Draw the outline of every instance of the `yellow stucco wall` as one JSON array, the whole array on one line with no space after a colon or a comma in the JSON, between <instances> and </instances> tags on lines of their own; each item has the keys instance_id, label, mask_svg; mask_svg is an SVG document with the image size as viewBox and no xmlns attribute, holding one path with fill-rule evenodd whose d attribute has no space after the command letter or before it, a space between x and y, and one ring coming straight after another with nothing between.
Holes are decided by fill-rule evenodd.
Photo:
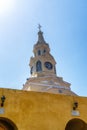
<instances>
[{"instance_id":1,"label":"yellow stucco wall","mask_svg":"<svg viewBox=\"0 0 87 130\"><path fill-rule=\"evenodd\" d=\"M5 110L3 114L0 114L0 117L4 117L9 119L13 121L16 125L18 129L19 130L65 130L65 127L68 121L74 118L79 118L86 122L87 124L87 97L68 96L64 95L54 94L45 93L37 92L31 92L20 90L4 89L0 89L0 96L4 95L6 98L3 109ZM72 112L73 105L74 101L76 101L78 102L78 106L77 110L79 111L80 115L78 116L72 116L71 112Z\"/></svg>"}]
</instances>

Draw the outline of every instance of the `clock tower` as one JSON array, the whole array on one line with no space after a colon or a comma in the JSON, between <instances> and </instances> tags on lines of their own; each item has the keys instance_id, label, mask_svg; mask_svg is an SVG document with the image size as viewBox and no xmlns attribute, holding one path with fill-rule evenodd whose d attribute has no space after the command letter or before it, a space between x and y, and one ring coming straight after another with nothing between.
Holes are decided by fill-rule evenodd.
<instances>
[{"instance_id":1,"label":"clock tower","mask_svg":"<svg viewBox=\"0 0 87 130\"><path fill-rule=\"evenodd\" d=\"M49 44L44 40L43 33L41 30L41 26L39 25L38 39L36 43L33 48L34 57L31 57L30 60L30 64L29 62L31 77L27 79L26 83L23 86L23 90L32 91L46 92L53 93L57 94L58 93L69 95L74 95L76 94L72 92L70 88L70 83L63 81L63 78L62 77L58 77L56 74L56 62L53 56L51 55L50 50Z\"/></svg>"},{"instance_id":2,"label":"clock tower","mask_svg":"<svg viewBox=\"0 0 87 130\"><path fill-rule=\"evenodd\" d=\"M38 38L38 40L36 44L35 44L33 49L34 57L31 57L30 61L30 65L29 63L31 72L31 77L37 77L52 76L56 76L56 71L55 67L56 63L54 58L53 57L50 53L50 51L49 44L45 42L43 35L43 33L39 27Z\"/></svg>"}]
</instances>

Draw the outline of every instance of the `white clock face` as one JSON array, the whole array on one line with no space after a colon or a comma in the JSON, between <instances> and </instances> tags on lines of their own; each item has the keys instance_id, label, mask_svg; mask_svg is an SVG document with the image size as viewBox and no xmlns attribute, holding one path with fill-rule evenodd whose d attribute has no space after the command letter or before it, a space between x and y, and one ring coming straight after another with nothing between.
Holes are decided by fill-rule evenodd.
<instances>
[{"instance_id":1,"label":"white clock face","mask_svg":"<svg viewBox=\"0 0 87 130\"><path fill-rule=\"evenodd\" d=\"M45 64L44 64L47 69L50 70L54 67L53 66L50 62L45 62Z\"/></svg>"}]
</instances>

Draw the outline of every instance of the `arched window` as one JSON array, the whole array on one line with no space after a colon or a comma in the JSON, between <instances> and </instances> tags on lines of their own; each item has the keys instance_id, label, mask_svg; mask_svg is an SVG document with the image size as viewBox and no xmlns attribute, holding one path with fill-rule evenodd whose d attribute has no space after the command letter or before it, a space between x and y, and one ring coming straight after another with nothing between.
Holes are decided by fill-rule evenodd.
<instances>
[{"instance_id":1,"label":"arched window","mask_svg":"<svg viewBox=\"0 0 87 130\"><path fill-rule=\"evenodd\" d=\"M37 72L42 71L42 65L41 61L37 61L36 66L36 70Z\"/></svg>"},{"instance_id":2,"label":"arched window","mask_svg":"<svg viewBox=\"0 0 87 130\"><path fill-rule=\"evenodd\" d=\"M38 55L41 55L41 52L42 51L38 50Z\"/></svg>"},{"instance_id":3,"label":"arched window","mask_svg":"<svg viewBox=\"0 0 87 130\"><path fill-rule=\"evenodd\" d=\"M44 48L43 53L46 53L46 50Z\"/></svg>"}]
</instances>

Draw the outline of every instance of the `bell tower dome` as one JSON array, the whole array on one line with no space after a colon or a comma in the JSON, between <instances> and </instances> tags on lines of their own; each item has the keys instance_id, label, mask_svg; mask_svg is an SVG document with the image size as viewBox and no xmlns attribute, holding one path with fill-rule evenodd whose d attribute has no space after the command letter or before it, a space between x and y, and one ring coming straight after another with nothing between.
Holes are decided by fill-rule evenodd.
<instances>
[{"instance_id":1,"label":"bell tower dome","mask_svg":"<svg viewBox=\"0 0 87 130\"><path fill-rule=\"evenodd\" d=\"M62 77L58 77L56 74L56 62L53 56L51 55L50 50L49 44L44 40L43 33L41 30L41 26L39 24L38 39L36 43L33 48L33 50L34 56L30 58L29 67L30 65L30 71L31 77L27 79L26 83L23 86L23 90L32 91L45 92L58 94L58 93L62 94L71 95L77 95L71 91L70 87L70 83L69 83L65 81L64 82Z\"/></svg>"}]
</instances>

